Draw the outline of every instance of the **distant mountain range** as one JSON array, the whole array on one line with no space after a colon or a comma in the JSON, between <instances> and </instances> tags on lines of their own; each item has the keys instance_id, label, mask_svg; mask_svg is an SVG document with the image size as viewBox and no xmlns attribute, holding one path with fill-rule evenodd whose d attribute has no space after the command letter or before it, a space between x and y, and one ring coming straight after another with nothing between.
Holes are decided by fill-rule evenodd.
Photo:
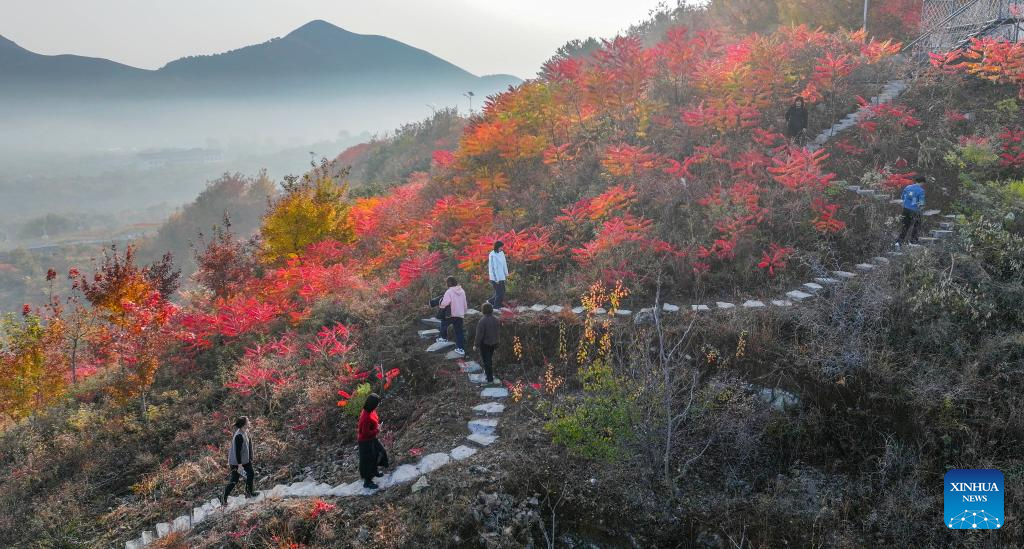
<instances>
[{"instance_id":1,"label":"distant mountain range","mask_svg":"<svg viewBox=\"0 0 1024 549\"><path fill-rule=\"evenodd\" d=\"M27 50L0 35L0 97L40 99L40 95L77 98L98 97L111 99L152 98L168 95L177 98L216 96L271 96L283 92L290 93L346 95L432 88L461 89L479 94L486 94L520 82L518 78L508 75L476 76L430 53L386 37L353 33L318 19L304 25L283 37L219 54L187 57L173 61L158 70L145 70L107 60L73 55L42 55Z\"/></svg>"}]
</instances>

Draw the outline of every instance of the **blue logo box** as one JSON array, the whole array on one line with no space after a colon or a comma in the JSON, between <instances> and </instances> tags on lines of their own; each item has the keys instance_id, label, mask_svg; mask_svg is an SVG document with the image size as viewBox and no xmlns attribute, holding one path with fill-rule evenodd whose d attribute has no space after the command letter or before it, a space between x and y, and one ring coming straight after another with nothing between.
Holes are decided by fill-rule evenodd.
<instances>
[{"instance_id":1,"label":"blue logo box","mask_svg":"<svg viewBox=\"0 0 1024 549\"><path fill-rule=\"evenodd\" d=\"M944 522L949 529L999 529L1004 523L1004 475L997 469L954 469L945 474L944 497Z\"/></svg>"}]
</instances>

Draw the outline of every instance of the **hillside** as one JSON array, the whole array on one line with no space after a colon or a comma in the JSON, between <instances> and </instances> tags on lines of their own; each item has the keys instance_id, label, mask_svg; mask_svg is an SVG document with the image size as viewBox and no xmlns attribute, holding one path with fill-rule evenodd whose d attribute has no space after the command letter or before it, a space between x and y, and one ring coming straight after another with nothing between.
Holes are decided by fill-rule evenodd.
<instances>
[{"instance_id":1,"label":"hillside","mask_svg":"<svg viewBox=\"0 0 1024 549\"><path fill-rule=\"evenodd\" d=\"M76 291L8 320L1 359L0 545L167 547L920 547L1012 545L1021 535L1022 441L1020 368L1024 362L1024 157L1022 121L1024 46L984 38L921 65L899 55L900 45L854 32L785 27L746 36L709 27L683 9L582 56L555 55L539 77L488 99L483 111L462 122L449 111L325 162L272 198L255 240L243 242L227 226L206 240L191 287L184 292L167 262L142 265L131 250L111 250L95 264L68 273ZM452 343L431 343L436 323L428 303L451 274L461 281L475 310L489 295L486 257L496 239L504 241L511 270L496 363L500 386L482 387L477 354L447 354ZM1005 528L960 533L943 524L943 474L954 468L997 468L1005 474ZM260 496L216 505L233 418L252 418ZM379 491L363 490L357 476L355 417L369 389L382 393L380 438L393 461ZM902 189L919 174L927 177L921 240L895 248ZM783 137L783 115L796 95L808 102L810 145L803 147ZM221 186L258 191L261 185L228 178ZM467 314L471 335L479 314Z\"/></svg>"}]
</instances>

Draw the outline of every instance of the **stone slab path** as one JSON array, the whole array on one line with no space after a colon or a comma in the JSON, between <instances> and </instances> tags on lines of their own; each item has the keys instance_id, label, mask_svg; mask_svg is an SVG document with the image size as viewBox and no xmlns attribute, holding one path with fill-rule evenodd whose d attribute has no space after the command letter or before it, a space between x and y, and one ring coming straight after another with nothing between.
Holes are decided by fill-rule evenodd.
<instances>
[{"instance_id":1,"label":"stone slab path","mask_svg":"<svg viewBox=\"0 0 1024 549\"><path fill-rule=\"evenodd\" d=\"M211 499L170 521L156 524L152 530L143 531L137 539L126 542L125 549L141 549L158 539L175 532L186 532L209 518L266 500L289 498L348 497L369 496L377 492L363 487L364 482L360 479L336 486L312 481L305 481L284 485L280 484L254 498L239 496L229 497L227 506L222 506L218 499ZM477 417L469 422L466 444L461 444L446 453L436 453L422 457L418 463L401 465L377 481L380 490L411 483L441 467L470 458L481 449L494 444L498 438L499 419L506 407L501 401L510 395L505 387L484 387L479 396L487 402L471 408ZM861 276L867 276L890 264L891 258L905 255L904 251L888 252L889 257L877 256L853 266L851 271L832 271L780 296L749 299L739 305L723 301L706 304L691 304L685 308L695 313L727 312L775 307L791 307L812 299L830 288ZM891 102L909 88L904 80L893 80L886 84L879 95L872 98L870 102L820 134L805 148L816 151L837 135L856 126L857 122L866 116L871 105ZM484 381L479 364L454 354L452 342L434 342L425 349L429 353L448 351L445 358L459 361L460 370L466 374L469 382L478 385ZM571 311L575 316L588 313L582 306L550 305L538 303L528 307L522 306L515 309L518 314L551 315ZM955 215L944 215L938 229L930 230L930 236L919 239L923 244L933 244L952 235L957 219ZM885 193L839 182L840 186L862 198L888 202L895 207L902 204ZM658 311L652 307L641 309L638 314L622 309L615 311L615 317L633 318L636 323L650 322ZM428 328L417 331L418 337L425 339L437 338L441 322L435 318L425 318L420 322ZM679 313L685 306L662 302L661 313ZM942 214L939 210L927 210L923 214L926 218ZM606 315L606 309L595 309L593 315ZM479 315L479 311L469 310L467 316ZM906 249L910 251L923 246L909 245Z\"/></svg>"},{"instance_id":2,"label":"stone slab path","mask_svg":"<svg viewBox=\"0 0 1024 549\"><path fill-rule=\"evenodd\" d=\"M159 539L178 532L187 532L208 519L268 500L275 500L287 498L339 498L369 496L398 485L410 484L441 467L468 459L482 449L495 443L499 437L498 433L499 419L507 407L499 401L509 397L509 392L505 387L483 387L479 395L485 402L472 408L475 419L468 422L465 443L457 446L446 453L435 453L424 456L415 464L405 464L395 468L383 477L377 479L378 490L364 489L362 478L335 486L314 481L305 481L288 484L279 484L268 490L263 490L257 497L230 496L225 507L215 498L196 506L189 511L169 521L156 524L153 529L142 531L139 537L125 543L125 549L142 549ZM480 366L476 361L463 360L459 357L459 368L475 386L486 383ZM426 348L427 353L439 353L449 349L455 345L449 342L435 343ZM422 338L438 337L438 329L418 330L417 335ZM436 319L422 319L422 323L432 327L440 323ZM546 312L561 312L561 308L542 306Z\"/></svg>"}]
</instances>

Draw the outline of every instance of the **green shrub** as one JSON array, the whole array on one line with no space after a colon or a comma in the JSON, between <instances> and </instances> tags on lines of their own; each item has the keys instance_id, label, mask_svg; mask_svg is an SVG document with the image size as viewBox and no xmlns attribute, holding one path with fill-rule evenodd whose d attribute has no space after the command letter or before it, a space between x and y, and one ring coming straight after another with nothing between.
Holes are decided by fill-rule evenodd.
<instances>
[{"instance_id":1,"label":"green shrub","mask_svg":"<svg viewBox=\"0 0 1024 549\"><path fill-rule=\"evenodd\" d=\"M352 396L348 401L348 405L343 408L345 413L353 417L357 417L362 409L368 396L371 394L372 390L369 383L362 383L353 391Z\"/></svg>"},{"instance_id":2,"label":"green shrub","mask_svg":"<svg viewBox=\"0 0 1024 549\"><path fill-rule=\"evenodd\" d=\"M544 428L553 435L553 441L568 448L572 453L587 458L614 461L623 458L626 444L633 438L636 404L637 397L628 379L615 375L611 366L601 358L580 370L584 394L579 398L554 408L553 417Z\"/></svg>"}]
</instances>

